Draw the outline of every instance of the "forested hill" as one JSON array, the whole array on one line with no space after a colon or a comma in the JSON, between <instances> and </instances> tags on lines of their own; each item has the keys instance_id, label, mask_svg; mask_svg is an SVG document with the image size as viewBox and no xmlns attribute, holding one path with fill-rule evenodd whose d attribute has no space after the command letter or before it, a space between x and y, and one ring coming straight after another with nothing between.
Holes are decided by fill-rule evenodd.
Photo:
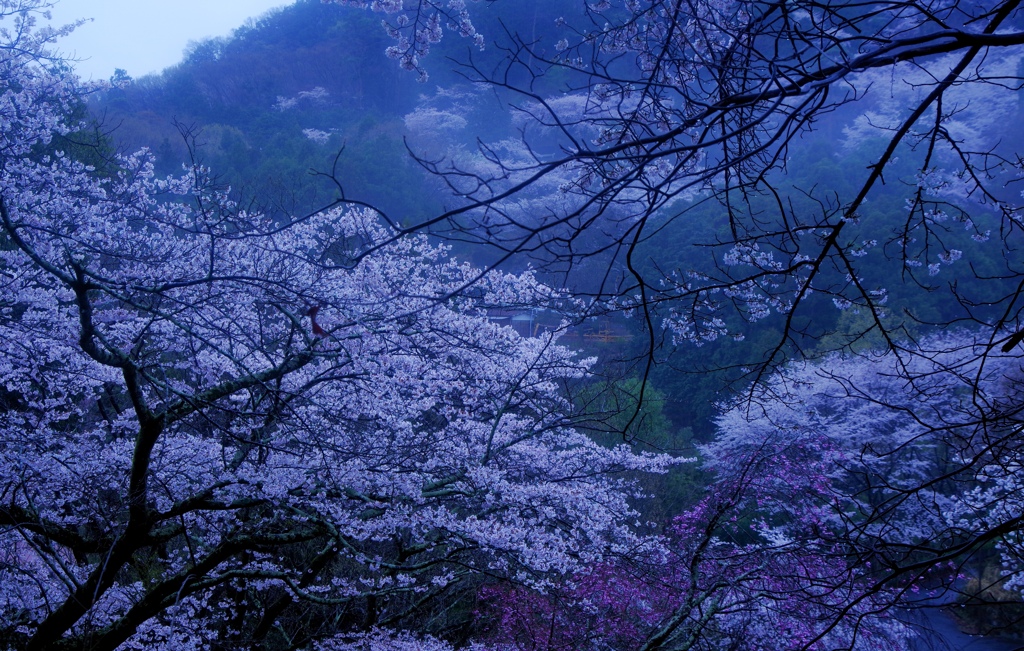
<instances>
[{"instance_id":1,"label":"forested hill","mask_svg":"<svg viewBox=\"0 0 1024 651\"><path fill-rule=\"evenodd\" d=\"M180 63L159 74L136 79L99 97L93 107L115 142L125 150L148 145L157 155L161 171L174 172L190 156L181 129L197 134L198 156L244 196L272 209L303 210L333 198L338 190L327 178L310 176L310 170L330 171L335 154L344 147L336 172L348 196L376 205L406 221L428 214L440 205L440 199L432 199L428 180L409 159L403 140L409 133L403 118L439 90L468 85L448 57L466 58L471 42L451 34L435 47L427 63L430 79L418 84L416 74L401 70L383 51L393 43L382 28L380 15L315 0L300 0L293 5L270 12L237 28L231 36L191 44ZM507 29L520 31L534 40L555 42L543 29L554 29L560 2L519 1L515 12L503 11L500 22L481 5L478 21L481 32L497 35ZM482 52L473 47L473 59L486 67L504 56L496 47L486 47ZM489 131L504 127L490 118Z\"/></svg>"}]
</instances>

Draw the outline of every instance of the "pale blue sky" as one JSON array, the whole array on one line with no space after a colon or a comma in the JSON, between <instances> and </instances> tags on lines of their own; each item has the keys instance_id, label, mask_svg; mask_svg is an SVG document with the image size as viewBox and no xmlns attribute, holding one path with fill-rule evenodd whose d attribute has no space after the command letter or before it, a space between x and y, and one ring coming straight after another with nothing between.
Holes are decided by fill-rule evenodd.
<instances>
[{"instance_id":1,"label":"pale blue sky","mask_svg":"<svg viewBox=\"0 0 1024 651\"><path fill-rule=\"evenodd\" d=\"M83 25L73 34L60 42L59 49L67 56L84 60L75 65L82 78L105 79L111 76L115 68L124 68L133 78L161 70L181 60L183 51L189 42L213 36L225 36L250 17L258 16L270 9L290 4L292 0L60 0L53 11L54 23L64 24L79 18L94 18L93 22Z\"/></svg>"}]
</instances>

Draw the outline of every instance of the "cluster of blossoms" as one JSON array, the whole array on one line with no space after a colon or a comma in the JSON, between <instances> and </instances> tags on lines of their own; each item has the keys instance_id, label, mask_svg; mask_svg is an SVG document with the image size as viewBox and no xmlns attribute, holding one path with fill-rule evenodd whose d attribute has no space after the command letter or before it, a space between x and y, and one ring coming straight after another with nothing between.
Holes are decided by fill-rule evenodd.
<instances>
[{"instance_id":1,"label":"cluster of blossoms","mask_svg":"<svg viewBox=\"0 0 1024 651\"><path fill-rule=\"evenodd\" d=\"M903 648L907 635L899 621L877 617L909 586L871 568L911 569L926 539L938 555L997 537L1013 587L1021 586L1019 360L991 353L1010 318L1002 317L989 342L954 334L870 355L786 367L722 411L718 439L701 450L717 481L658 537L637 532L633 476L667 471L678 459L597 444L581 431L566 390L588 379L592 362L560 345L556 333L524 338L488 317L493 308L555 306L565 298L528 275L483 274L422 237L396 235L371 210L330 209L285 224L239 209L201 167L158 179L147 153L118 158L98 172L56 145L82 126L74 120L84 88L51 60L46 43L59 32L32 29L43 0L0 0L0 15L15 25L0 32L0 631L0 645L15 648L166 649L308 647L330 651L452 647L443 637L474 607L492 648L837 648ZM579 256L634 248L645 220L689 190L733 194L735 180L757 190L781 149L828 102L827 86L853 68L879 66L872 49L895 34L934 41L932 19L954 5L916 12L859 37L860 18L813 4L627 2L613 25L559 42L568 75L584 75L586 92L523 105L522 114L563 153L551 159L523 142L481 148L470 173L455 169L488 219L479 230L511 251L546 249L572 266ZM882 305L886 292L863 288L851 261L877 244L872 238L838 239L873 182L855 202L807 222L781 209L782 226L728 212L733 244L715 275L694 273L667 288L664 298L693 299L673 306L669 324L680 337L700 342L730 333L722 312L733 305L747 321L792 313L816 277L840 308ZM420 61L448 28L482 45L462 0L335 0L395 16L385 27L398 42L387 53L426 79ZM942 229L937 199L976 191L922 177L908 229ZM562 204L520 205L538 221L515 220L523 187L564 194ZM962 250L944 246L915 261L932 271L961 257ZM278 102L279 110L324 98L316 89ZM597 222L611 240L576 238ZM617 10L603 0L587 6L591 17ZM410 114L415 126L442 114ZM958 481L976 488L959 494L947 486ZM645 295L621 304L647 308ZM631 53L636 66L613 63Z\"/></svg>"},{"instance_id":2,"label":"cluster of blossoms","mask_svg":"<svg viewBox=\"0 0 1024 651\"><path fill-rule=\"evenodd\" d=\"M322 0L343 5L351 6L387 14L398 14L394 22L381 21L387 33L398 43L387 48L385 53L389 58L396 59L402 69L417 72L419 81L424 82L429 78L420 60L430 52L431 46L440 42L443 35L442 25L464 37L472 39L474 45L482 50L485 44L483 35L477 32L463 0L421 0L412 10L406 11L402 0Z\"/></svg>"},{"instance_id":3,"label":"cluster of blossoms","mask_svg":"<svg viewBox=\"0 0 1024 651\"><path fill-rule=\"evenodd\" d=\"M296 107L302 102L306 102L315 104L325 102L329 96L329 92L323 87L318 86L306 91L300 91L296 96L290 97L278 96L273 107L275 110L283 112Z\"/></svg>"},{"instance_id":4,"label":"cluster of blossoms","mask_svg":"<svg viewBox=\"0 0 1024 651\"><path fill-rule=\"evenodd\" d=\"M309 128L307 129L303 129L303 134L306 138L319 145L323 145L330 141L331 136L330 132Z\"/></svg>"}]
</instances>

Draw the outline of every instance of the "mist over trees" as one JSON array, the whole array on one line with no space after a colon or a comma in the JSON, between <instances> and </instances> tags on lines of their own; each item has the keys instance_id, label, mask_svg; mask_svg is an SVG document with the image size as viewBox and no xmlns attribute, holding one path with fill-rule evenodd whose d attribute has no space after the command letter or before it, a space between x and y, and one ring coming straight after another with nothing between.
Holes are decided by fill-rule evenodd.
<instances>
[{"instance_id":1,"label":"mist over trees","mask_svg":"<svg viewBox=\"0 0 1024 651\"><path fill-rule=\"evenodd\" d=\"M1024 28L1015 0L842 3L654 0L525 2L304 0L246 23L229 38L193 43L180 64L153 77L87 84L51 52L65 30L46 27L41 0L0 0L0 648L20 649L613 650L908 649L933 642L906 612L941 600L1020 594L1024 586L1022 490L1021 135Z\"/></svg>"}]
</instances>

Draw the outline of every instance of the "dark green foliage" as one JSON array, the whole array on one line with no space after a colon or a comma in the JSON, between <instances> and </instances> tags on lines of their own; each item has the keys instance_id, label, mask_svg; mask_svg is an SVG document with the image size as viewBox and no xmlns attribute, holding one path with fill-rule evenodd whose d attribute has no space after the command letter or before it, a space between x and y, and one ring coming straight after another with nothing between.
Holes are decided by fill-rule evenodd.
<instances>
[{"instance_id":1,"label":"dark green foliage","mask_svg":"<svg viewBox=\"0 0 1024 651\"><path fill-rule=\"evenodd\" d=\"M628 443L641 450L666 453L695 460L672 468L666 475L637 475L636 479L647 494L656 495L659 499L640 502L637 507L649 522L665 522L700 499L709 478L696 461L696 451L691 427L676 427L667 416L666 410L670 397L651 382L643 384L637 376L625 379L597 382L587 387L580 395L574 396L576 402L583 411L584 424L593 437L603 445L612 446Z\"/></svg>"}]
</instances>

